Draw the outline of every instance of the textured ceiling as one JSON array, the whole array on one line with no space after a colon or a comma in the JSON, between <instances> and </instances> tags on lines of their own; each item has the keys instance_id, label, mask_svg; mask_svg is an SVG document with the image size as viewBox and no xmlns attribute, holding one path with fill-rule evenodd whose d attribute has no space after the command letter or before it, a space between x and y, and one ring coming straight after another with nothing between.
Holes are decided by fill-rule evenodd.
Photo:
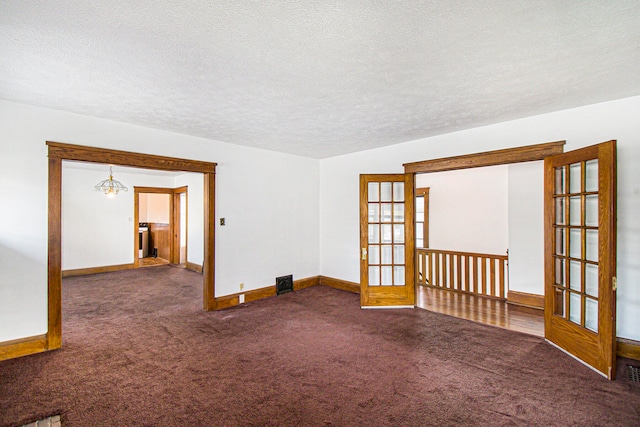
<instances>
[{"instance_id":1,"label":"textured ceiling","mask_svg":"<svg viewBox=\"0 0 640 427\"><path fill-rule=\"evenodd\" d=\"M598 0L410 1L387 0L273 1L118 0L89 2L83 0L35 1L3 0L0 4L0 98L8 100L99 117L223 141L318 158L323 158L512 119L640 94L640 0Z\"/></svg>"}]
</instances>

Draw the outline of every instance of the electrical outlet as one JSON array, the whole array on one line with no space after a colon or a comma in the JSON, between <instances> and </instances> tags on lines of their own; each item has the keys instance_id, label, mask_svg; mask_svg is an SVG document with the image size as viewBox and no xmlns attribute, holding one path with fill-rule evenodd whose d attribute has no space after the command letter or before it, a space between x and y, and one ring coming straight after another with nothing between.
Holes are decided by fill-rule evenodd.
<instances>
[{"instance_id":1,"label":"electrical outlet","mask_svg":"<svg viewBox=\"0 0 640 427\"><path fill-rule=\"evenodd\" d=\"M240 294L239 297L239 304L243 304L245 300L244 296L245 298L244 294Z\"/></svg>"},{"instance_id":2,"label":"electrical outlet","mask_svg":"<svg viewBox=\"0 0 640 427\"><path fill-rule=\"evenodd\" d=\"M245 289L244 288L244 283L240 283L239 288L241 290Z\"/></svg>"}]
</instances>

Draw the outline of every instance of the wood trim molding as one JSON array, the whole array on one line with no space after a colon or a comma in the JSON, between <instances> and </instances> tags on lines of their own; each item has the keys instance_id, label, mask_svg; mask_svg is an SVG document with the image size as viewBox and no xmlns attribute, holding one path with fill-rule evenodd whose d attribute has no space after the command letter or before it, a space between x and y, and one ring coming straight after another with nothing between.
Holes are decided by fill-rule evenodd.
<instances>
[{"instance_id":1,"label":"wood trim molding","mask_svg":"<svg viewBox=\"0 0 640 427\"><path fill-rule=\"evenodd\" d=\"M129 264L124 264L104 266L96 267L75 269L65 270L62 271L62 278L71 277L110 272L133 269L135 264L131 263Z\"/></svg>"},{"instance_id":2,"label":"wood trim molding","mask_svg":"<svg viewBox=\"0 0 640 427\"><path fill-rule=\"evenodd\" d=\"M319 281L321 276L312 276L314 277L305 278L297 280L294 280L293 285L294 292L295 291L303 289L310 287L319 285Z\"/></svg>"},{"instance_id":3,"label":"wood trim molding","mask_svg":"<svg viewBox=\"0 0 640 427\"><path fill-rule=\"evenodd\" d=\"M235 306L240 305L240 295L244 295L244 301L245 303L271 297L276 296L276 290L275 286L271 286L225 296L216 298L215 305L216 303L216 310L219 310Z\"/></svg>"},{"instance_id":4,"label":"wood trim molding","mask_svg":"<svg viewBox=\"0 0 640 427\"><path fill-rule=\"evenodd\" d=\"M405 173L420 173L439 172L460 169L499 165L540 160L552 155L563 153L566 141L553 142L499 150L471 154L409 163L404 164Z\"/></svg>"},{"instance_id":5,"label":"wood trim molding","mask_svg":"<svg viewBox=\"0 0 640 427\"><path fill-rule=\"evenodd\" d=\"M203 273L204 277L203 294L203 306L204 310L209 311L216 309L215 292L215 287L214 283L215 279L215 173L204 173L204 192L205 196L203 201L204 209L204 248Z\"/></svg>"},{"instance_id":6,"label":"wood trim molding","mask_svg":"<svg viewBox=\"0 0 640 427\"><path fill-rule=\"evenodd\" d=\"M140 243L139 238L139 213L140 207L139 194L134 185L134 196L133 229L132 228L133 236L134 247L133 258L133 268L139 268L140 265L139 260Z\"/></svg>"},{"instance_id":7,"label":"wood trim molding","mask_svg":"<svg viewBox=\"0 0 640 427\"><path fill-rule=\"evenodd\" d=\"M325 286L331 287L337 289L359 294L361 288L359 283L352 282L325 276L319 276L319 284Z\"/></svg>"},{"instance_id":8,"label":"wood trim molding","mask_svg":"<svg viewBox=\"0 0 640 427\"><path fill-rule=\"evenodd\" d=\"M47 343L47 336L45 334L36 336L13 340L0 343L0 361L43 352L47 350L46 341Z\"/></svg>"},{"instance_id":9,"label":"wood trim molding","mask_svg":"<svg viewBox=\"0 0 640 427\"><path fill-rule=\"evenodd\" d=\"M509 290L507 294L507 303L524 306L537 309L544 310L544 295L533 294Z\"/></svg>"},{"instance_id":10,"label":"wood trim molding","mask_svg":"<svg viewBox=\"0 0 640 427\"><path fill-rule=\"evenodd\" d=\"M69 160L111 164L150 169L203 173L204 185L203 203L205 207L204 226L203 296L205 310L215 309L215 273L214 263L215 237L215 177L216 163L183 159L76 145L47 141L49 162L48 177L48 329L45 348L49 350L61 347L62 343L62 301L61 290L62 282L61 259L61 238L62 160Z\"/></svg>"},{"instance_id":11,"label":"wood trim molding","mask_svg":"<svg viewBox=\"0 0 640 427\"><path fill-rule=\"evenodd\" d=\"M140 168L175 171L197 172L202 173L215 173L217 164L216 163L169 157L102 148L77 145L48 141L46 143L49 148L48 157L57 159L103 163L126 166L134 166Z\"/></svg>"},{"instance_id":12,"label":"wood trim molding","mask_svg":"<svg viewBox=\"0 0 640 427\"><path fill-rule=\"evenodd\" d=\"M421 188L416 188L414 191L414 196L417 200L418 197L423 197L423 222L422 220L423 228L423 248L429 248L429 201L430 187L425 187ZM415 206L415 210L417 211L417 206ZM415 249L418 250L417 246Z\"/></svg>"},{"instance_id":13,"label":"wood trim molding","mask_svg":"<svg viewBox=\"0 0 640 427\"><path fill-rule=\"evenodd\" d=\"M617 354L618 356L640 361L640 341L636 341L628 339L621 338L617 338Z\"/></svg>"},{"instance_id":14,"label":"wood trim molding","mask_svg":"<svg viewBox=\"0 0 640 427\"><path fill-rule=\"evenodd\" d=\"M169 248L170 255L168 261L172 264L180 264L180 211L179 198L181 193L186 193L188 198L188 187L184 186L175 188L161 187L134 186L134 227L133 231L134 235L134 268L139 268L139 255L138 230L139 218L140 194L167 194L170 198L170 216L169 225L171 230L170 249Z\"/></svg>"},{"instance_id":15,"label":"wood trim molding","mask_svg":"<svg viewBox=\"0 0 640 427\"><path fill-rule=\"evenodd\" d=\"M202 265L190 262L187 262L186 265L186 269L202 274L203 270L203 269Z\"/></svg>"},{"instance_id":16,"label":"wood trim molding","mask_svg":"<svg viewBox=\"0 0 640 427\"><path fill-rule=\"evenodd\" d=\"M270 286L233 294L216 298L215 300L216 310L218 310L232 307L240 304L240 295L244 295L244 301L245 303L271 297L276 296L276 285ZM318 285L320 276L314 276L312 277L294 280L293 285L294 292L295 291Z\"/></svg>"},{"instance_id":17,"label":"wood trim molding","mask_svg":"<svg viewBox=\"0 0 640 427\"><path fill-rule=\"evenodd\" d=\"M134 236L134 268L139 268L139 241L138 237L139 231L139 222L140 194L165 194L169 196L169 228L168 232L169 238L169 252L167 257L161 257L166 259L172 264L179 264L179 239L178 242L178 247L176 247L176 237L179 238L180 227L179 218L176 214L175 197L176 189L164 187L154 187L134 186L134 226L133 230ZM150 226L149 234L151 237L152 231Z\"/></svg>"},{"instance_id":18,"label":"wood trim molding","mask_svg":"<svg viewBox=\"0 0 640 427\"><path fill-rule=\"evenodd\" d=\"M62 275L61 267L62 261L62 214L61 210L62 200L62 158L49 158L48 181L48 297L47 304L48 308L47 319L48 325L46 337L46 349L53 349L60 348L62 344Z\"/></svg>"},{"instance_id":19,"label":"wood trim molding","mask_svg":"<svg viewBox=\"0 0 640 427\"><path fill-rule=\"evenodd\" d=\"M174 193L176 189L172 188L164 187L154 187L138 186L134 186L134 191L138 193L145 193L166 194L170 195L174 194Z\"/></svg>"}]
</instances>

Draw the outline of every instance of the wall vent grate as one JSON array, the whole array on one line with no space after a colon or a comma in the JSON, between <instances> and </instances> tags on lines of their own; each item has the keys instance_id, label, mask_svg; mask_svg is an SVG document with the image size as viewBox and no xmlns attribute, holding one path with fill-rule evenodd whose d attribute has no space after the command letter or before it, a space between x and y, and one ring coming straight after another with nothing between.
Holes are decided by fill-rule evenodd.
<instances>
[{"instance_id":1,"label":"wall vent grate","mask_svg":"<svg viewBox=\"0 0 640 427\"><path fill-rule=\"evenodd\" d=\"M634 382L639 383L640 383L640 368L635 366L629 365L627 365L627 371L628 379Z\"/></svg>"},{"instance_id":2,"label":"wall vent grate","mask_svg":"<svg viewBox=\"0 0 640 427\"><path fill-rule=\"evenodd\" d=\"M276 291L277 295L288 293L293 291L293 275L289 275L276 278Z\"/></svg>"}]
</instances>

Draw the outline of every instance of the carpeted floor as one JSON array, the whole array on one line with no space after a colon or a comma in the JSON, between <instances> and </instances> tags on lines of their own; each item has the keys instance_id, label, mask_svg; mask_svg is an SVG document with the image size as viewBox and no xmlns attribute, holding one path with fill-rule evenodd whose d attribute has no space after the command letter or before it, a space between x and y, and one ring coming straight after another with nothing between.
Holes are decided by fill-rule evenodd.
<instances>
[{"instance_id":1,"label":"carpeted floor","mask_svg":"<svg viewBox=\"0 0 640 427\"><path fill-rule=\"evenodd\" d=\"M61 350L0 362L0 426L15 426L60 413L63 426L355 426L459 426L464 425L519 426L640 426L640 386L623 379L611 383L538 338L421 310L360 310L358 295L324 287L315 287L217 312L201 311L201 274L165 266L65 279L63 283L64 345Z\"/></svg>"}]
</instances>

